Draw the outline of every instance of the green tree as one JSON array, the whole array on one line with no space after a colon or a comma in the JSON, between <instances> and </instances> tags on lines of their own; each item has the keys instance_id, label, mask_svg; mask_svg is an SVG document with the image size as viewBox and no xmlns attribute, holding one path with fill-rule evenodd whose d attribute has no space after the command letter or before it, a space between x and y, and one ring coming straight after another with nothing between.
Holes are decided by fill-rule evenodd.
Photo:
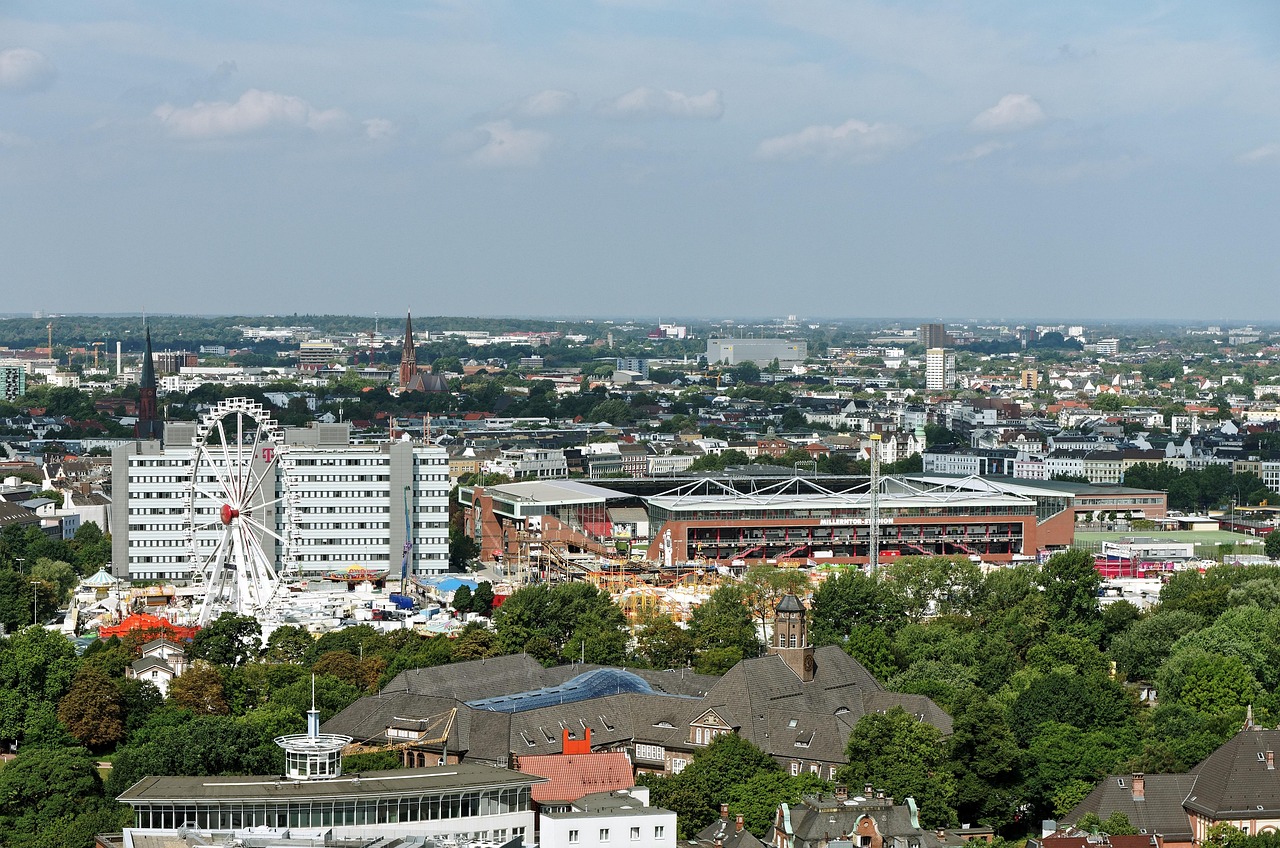
<instances>
[{"instance_id":1,"label":"green tree","mask_svg":"<svg viewBox=\"0 0 1280 848\"><path fill-rule=\"evenodd\" d=\"M495 600L495 596L492 584L488 581L481 581L473 593L471 607L471 611L481 615L489 616L492 611Z\"/></svg>"},{"instance_id":2,"label":"green tree","mask_svg":"<svg viewBox=\"0 0 1280 848\"><path fill-rule=\"evenodd\" d=\"M803 594L808 584L807 574L799 569L787 568L779 568L773 565L762 564L750 567L744 575L742 584L746 591L746 599L762 631L771 618L774 610L785 594Z\"/></svg>"},{"instance_id":3,"label":"green tree","mask_svg":"<svg viewBox=\"0 0 1280 848\"><path fill-rule=\"evenodd\" d=\"M1099 675L1081 675L1059 669L1046 674L1038 675L1017 695L1009 709L1009 724L1017 739L1024 745L1037 735L1039 726L1047 721L1072 725L1084 731L1118 731L1135 726L1136 706L1129 692L1119 683Z\"/></svg>"},{"instance_id":4,"label":"green tree","mask_svg":"<svg viewBox=\"0 0 1280 848\"><path fill-rule=\"evenodd\" d=\"M608 399L594 406L587 415L587 420L595 423L606 422L615 425L621 425L629 423L633 417L633 412L630 405L624 400L618 399Z\"/></svg>"},{"instance_id":5,"label":"green tree","mask_svg":"<svg viewBox=\"0 0 1280 848\"><path fill-rule=\"evenodd\" d=\"M742 782L736 783L728 789L725 799L733 815L743 815L745 828L762 840L774 822L777 808L784 803L794 806L805 796L831 791L831 785L814 774L805 773L792 777L775 768L758 772Z\"/></svg>"},{"instance_id":6,"label":"green tree","mask_svg":"<svg viewBox=\"0 0 1280 848\"><path fill-rule=\"evenodd\" d=\"M740 585L730 584L716 589L707 600L695 608L690 618L689 631L697 651L696 668L701 673L722 674L743 658L759 656L763 649L753 622L745 590Z\"/></svg>"},{"instance_id":7,"label":"green tree","mask_svg":"<svg viewBox=\"0 0 1280 848\"><path fill-rule=\"evenodd\" d=\"M1115 772L1126 759L1133 754L1137 743L1136 735L1108 730L1087 731L1072 725L1047 720L1039 727L1023 752L1022 762L1024 799L1040 814L1064 812L1060 806L1065 803L1078 802L1083 796L1068 798L1058 796L1066 788L1083 786L1086 794L1100 779Z\"/></svg>"},{"instance_id":8,"label":"green tree","mask_svg":"<svg viewBox=\"0 0 1280 848\"><path fill-rule=\"evenodd\" d=\"M1264 551L1267 557L1273 561L1280 560L1280 530L1276 530L1267 534L1264 538Z\"/></svg>"},{"instance_id":9,"label":"green tree","mask_svg":"<svg viewBox=\"0 0 1280 848\"><path fill-rule=\"evenodd\" d=\"M772 757L748 741L733 733L727 733L717 737L706 747L695 752L692 762L675 778L675 789L685 790L677 794L678 803L684 808L667 807L677 812L681 833L687 836L697 833L718 815L719 804L728 799L730 789L735 785L744 783L754 776L772 772L779 772L781 768Z\"/></svg>"},{"instance_id":10,"label":"green tree","mask_svg":"<svg viewBox=\"0 0 1280 848\"><path fill-rule=\"evenodd\" d=\"M692 664L695 651L693 639L685 629L681 627L669 616L664 615L655 617L646 623L637 637L637 655L653 668L664 669L681 668Z\"/></svg>"},{"instance_id":11,"label":"green tree","mask_svg":"<svg viewBox=\"0 0 1280 848\"><path fill-rule=\"evenodd\" d=\"M76 668L75 647L62 634L36 627L28 627L0 643L0 738L23 739L29 714L42 706L51 710L70 687Z\"/></svg>"},{"instance_id":12,"label":"green tree","mask_svg":"<svg viewBox=\"0 0 1280 848\"><path fill-rule=\"evenodd\" d=\"M1212 654L1195 647L1176 652L1161 668L1156 677L1162 699L1182 704L1204 715L1243 715L1245 708L1261 695L1261 687L1254 675L1238 657Z\"/></svg>"},{"instance_id":13,"label":"green tree","mask_svg":"<svg viewBox=\"0 0 1280 848\"><path fill-rule=\"evenodd\" d=\"M466 612L470 611L473 600L473 595L470 586L466 584L462 584L455 590L452 601L452 605L454 609L460 612Z\"/></svg>"},{"instance_id":14,"label":"green tree","mask_svg":"<svg viewBox=\"0 0 1280 848\"><path fill-rule=\"evenodd\" d=\"M1017 813L1018 801L1017 793L1019 749L1002 711L983 691L969 687L956 698L953 713L953 730L948 742L948 756L953 770L957 777L954 802L961 821L972 822L998 827L1008 824Z\"/></svg>"},{"instance_id":15,"label":"green tree","mask_svg":"<svg viewBox=\"0 0 1280 848\"><path fill-rule=\"evenodd\" d=\"M900 707L894 707L883 713L869 713L863 716L854 727L846 748L848 763L836 773L842 783L859 786L869 783L897 799L914 796L919 809L920 823L927 828L954 826L958 820L954 806L956 785L941 732L931 725L917 719Z\"/></svg>"},{"instance_id":16,"label":"green tree","mask_svg":"<svg viewBox=\"0 0 1280 848\"><path fill-rule=\"evenodd\" d=\"M59 604L69 600L71 591L78 581L78 575L70 563L43 558L38 559L31 569L31 578L42 581L55 589L55 594Z\"/></svg>"},{"instance_id":17,"label":"green tree","mask_svg":"<svg viewBox=\"0 0 1280 848\"><path fill-rule=\"evenodd\" d=\"M228 611L223 613L196 633L188 649L188 655L193 659L204 660L215 665L226 666L238 666L256 657L261 649L261 626L255 618Z\"/></svg>"},{"instance_id":18,"label":"green tree","mask_svg":"<svg viewBox=\"0 0 1280 848\"><path fill-rule=\"evenodd\" d=\"M315 640L304 627L297 625L284 625L274 629L268 638L266 649L266 657L274 662L300 663L307 655L313 645Z\"/></svg>"},{"instance_id":19,"label":"green tree","mask_svg":"<svg viewBox=\"0 0 1280 848\"><path fill-rule=\"evenodd\" d=\"M810 612L811 625L815 644L842 644L856 626L861 625L893 631L900 626L905 612L898 597L890 590L886 583L869 577L863 572L849 569L825 580L814 592Z\"/></svg>"},{"instance_id":20,"label":"green tree","mask_svg":"<svg viewBox=\"0 0 1280 848\"><path fill-rule=\"evenodd\" d=\"M1110 836L1137 835L1139 830L1133 826L1126 814L1120 811L1114 811L1104 820L1095 813L1091 812L1084 815L1076 822L1075 827L1090 833L1104 833Z\"/></svg>"},{"instance_id":21,"label":"green tree","mask_svg":"<svg viewBox=\"0 0 1280 848\"><path fill-rule=\"evenodd\" d=\"M102 783L93 760L86 750L73 748L26 749L0 772L0 830L4 835L4 844L16 848L53 848L58 845L73 848L91 848L96 827L117 830L125 820L125 814L104 796Z\"/></svg>"},{"instance_id":22,"label":"green tree","mask_svg":"<svg viewBox=\"0 0 1280 848\"><path fill-rule=\"evenodd\" d=\"M496 634L479 622L473 622L466 625L456 638L453 648L452 656L454 662L461 662L498 656L498 640Z\"/></svg>"},{"instance_id":23,"label":"green tree","mask_svg":"<svg viewBox=\"0 0 1280 848\"><path fill-rule=\"evenodd\" d=\"M1203 618L1193 613L1178 609L1160 609L1135 622L1112 641L1109 652L1117 667L1130 680L1153 680L1156 672L1169 655L1174 644L1183 636L1203 627Z\"/></svg>"},{"instance_id":24,"label":"green tree","mask_svg":"<svg viewBox=\"0 0 1280 848\"><path fill-rule=\"evenodd\" d=\"M538 659L577 660L585 655L590 663L618 664L625 658L626 624L624 616L608 594L587 583L569 583L550 587L544 584L517 590L494 612L493 620L498 638L498 648L501 653L517 653L531 646L538 650L535 639L545 640L550 655Z\"/></svg>"},{"instance_id":25,"label":"green tree","mask_svg":"<svg viewBox=\"0 0 1280 848\"><path fill-rule=\"evenodd\" d=\"M1086 551L1072 550L1052 555L1042 568L1039 582L1043 590L1050 617L1049 621L1055 629L1069 629L1089 633L1100 619L1098 596L1101 578L1095 567L1092 554Z\"/></svg>"},{"instance_id":26,"label":"green tree","mask_svg":"<svg viewBox=\"0 0 1280 848\"><path fill-rule=\"evenodd\" d=\"M950 615L969 612L983 577L976 564L964 557L902 557L885 567L886 579L900 606L910 618L918 620L928 614Z\"/></svg>"}]
</instances>

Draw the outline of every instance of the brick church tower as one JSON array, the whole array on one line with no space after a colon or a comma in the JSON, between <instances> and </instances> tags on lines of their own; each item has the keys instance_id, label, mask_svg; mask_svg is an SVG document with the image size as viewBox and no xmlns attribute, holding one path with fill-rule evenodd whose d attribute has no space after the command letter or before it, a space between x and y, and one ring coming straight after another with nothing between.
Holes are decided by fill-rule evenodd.
<instances>
[{"instance_id":1,"label":"brick church tower","mask_svg":"<svg viewBox=\"0 0 1280 848\"><path fill-rule=\"evenodd\" d=\"M414 377L418 372L411 320L411 315L407 312L406 319L406 324L402 352L402 356L399 368L399 386L402 390L408 388Z\"/></svg>"},{"instance_id":2,"label":"brick church tower","mask_svg":"<svg viewBox=\"0 0 1280 848\"><path fill-rule=\"evenodd\" d=\"M803 681L807 682L813 679L815 670L814 651L808 639L807 626L807 611L803 604L795 594L787 594L781 600L775 610L773 636L768 653L780 656L792 671Z\"/></svg>"}]
</instances>

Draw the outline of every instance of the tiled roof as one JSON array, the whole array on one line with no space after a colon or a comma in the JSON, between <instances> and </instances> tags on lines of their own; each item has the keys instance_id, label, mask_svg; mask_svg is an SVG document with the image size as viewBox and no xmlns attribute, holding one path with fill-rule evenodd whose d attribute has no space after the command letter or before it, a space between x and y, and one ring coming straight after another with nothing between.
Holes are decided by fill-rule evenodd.
<instances>
[{"instance_id":1,"label":"tiled roof","mask_svg":"<svg viewBox=\"0 0 1280 848\"><path fill-rule=\"evenodd\" d=\"M532 792L533 800L541 804L560 802L571 803L590 793L612 791L631 787L635 783L630 760L624 752L573 755L523 756L518 758L517 771L548 778L548 782L535 785Z\"/></svg>"},{"instance_id":2,"label":"tiled roof","mask_svg":"<svg viewBox=\"0 0 1280 848\"><path fill-rule=\"evenodd\" d=\"M1146 774L1142 800L1133 799L1132 775L1108 776L1074 809L1062 819L1063 824L1076 824L1086 813L1093 812L1103 819L1118 811L1126 815L1133 827L1150 834L1159 834L1169 841L1191 841L1193 836L1189 818L1183 807L1183 802L1196 779L1194 774Z\"/></svg>"},{"instance_id":3,"label":"tiled roof","mask_svg":"<svg viewBox=\"0 0 1280 848\"><path fill-rule=\"evenodd\" d=\"M1280 771L1275 768L1276 753L1280 750L1280 730L1249 730L1242 730L1207 757L1198 767L1195 782L1191 788L1184 804L1187 809L1210 816L1215 819L1272 817L1280 813Z\"/></svg>"},{"instance_id":4,"label":"tiled roof","mask_svg":"<svg viewBox=\"0 0 1280 848\"><path fill-rule=\"evenodd\" d=\"M682 844L696 846L721 846L721 848L765 848L765 844L745 828L738 830L736 817L721 817L713 822L697 834L696 839Z\"/></svg>"}]
</instances>

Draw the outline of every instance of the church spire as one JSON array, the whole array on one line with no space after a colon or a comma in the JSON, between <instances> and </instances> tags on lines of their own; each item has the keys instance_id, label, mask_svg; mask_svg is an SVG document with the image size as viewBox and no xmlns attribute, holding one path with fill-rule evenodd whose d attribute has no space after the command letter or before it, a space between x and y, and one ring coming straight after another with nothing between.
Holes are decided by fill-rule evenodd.
<instances>
[{"instance_id":1,"label":"church spire","mask_svg":"<svg viewBox=\"0 0 1280 848\"><path fill-rule=\"evenodd\" d=\"M413 332L411 320L411 313L407 311L404 339L402 349L402 356L399 371L399 385L402 390L408 387L413 378L417 373L416 353L413 338Z\"/></svg>"},{"instance_id":2,"label":"church spire","mask_svg":"<svg viewBox=\"0 0 1280 848\"><path fill-rule=\"evenodd\" d=\"M139 438L156 439L161 438L163 426L159 419L157 405L157 386L149 324L145 330L145 349L139 382L139 397L135 433Z\"/></svg>"}]
</instances>

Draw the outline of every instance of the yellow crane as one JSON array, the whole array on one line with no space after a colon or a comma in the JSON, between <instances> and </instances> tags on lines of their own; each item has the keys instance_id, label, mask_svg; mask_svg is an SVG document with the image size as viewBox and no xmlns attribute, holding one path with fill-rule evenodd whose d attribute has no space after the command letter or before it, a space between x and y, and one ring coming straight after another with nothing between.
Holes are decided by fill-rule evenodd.
<instances>
[{"instance_id":1,"label":"yellow crane","mask_svg":"<svg viewBox=\"0 0 1280 848\"><path fill-rule=\"evenodd\" d=\"M392 717L391 723L381 736L387 741L373 742L378 737L372 737L361 742L352 742L343 749L343 756L390 751L399 751L404 753L407 766L410 749L434 745L443 745L439 760L440 765L447 760L447 748L448 738L456 718L457 707L447 711L422 718Z\"/></svg>"}]
</instances>

